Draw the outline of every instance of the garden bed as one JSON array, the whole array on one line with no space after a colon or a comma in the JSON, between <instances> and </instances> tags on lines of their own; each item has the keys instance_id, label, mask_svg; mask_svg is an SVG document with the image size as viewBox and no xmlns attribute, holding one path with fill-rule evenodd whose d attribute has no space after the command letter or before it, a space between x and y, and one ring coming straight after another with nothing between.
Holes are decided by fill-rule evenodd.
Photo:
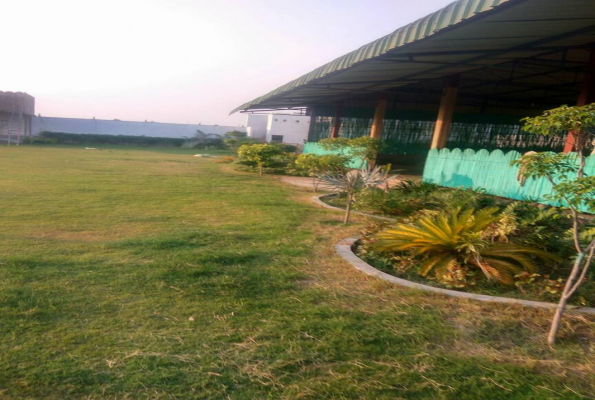
<instances>
[{"instance_id":1,"label":"garden bed","mask_svg":"<svg viewBox=\"0 0 595 400\"><path fill-rule=\"evenodd\" d=\"M463 298L473 300L506 304L516 304L534 308L555 309L557 304L553 303L530 300L514 297L504 297L485 294L466 292L441 288L437 286L423 283L418 279L406 279L383 271L371 265L357 255L358 238L346 238L337 243L335 247L337 253L354 267L368 275L377 277L383 280L406 287L445 295L453 297ZM571 306L567 309L577 312L588 314L595 315L595 308L578 306Z\"/></svg>"},{"instance_id":2,"label":"garden bed","mask_svg":"<svg viewBox=\"0 0 595 400\"><path fill-rule=\"evenodd\" d=\"M485 194L479 191L445 188L423 183L405 182L387 191L376 189L360 194L355 205L356 212L383 220L367 228L356 251L357 255L379 270L393 276L437 288L543 302L556 302L564 285L573 251L572 242L569 235L570 221L563 210L527 202L512 201ZM395 229L420 229L443 218L476 218L483 213L489 220L482 229L462 234L456 239L461 241L446 252L440 243L434 249L423 254L408 250L407 239L401 241L402 248L396 250L378 249L376 243L382 235ZM591 306L595 304L592 276L588 276L578 293L570 300L575 306ZM336 209L343 209L346 200L339 194L321 196L321 202ZM434 270L432 265L423 271L437 254L443 254L450 263ZM438 236L448 234L449 227L443 227L447 232L437 232ZM476 257L482 251L487 254ZM441 266L438 260L434 265Z\"/></svg>"}]
</instances>

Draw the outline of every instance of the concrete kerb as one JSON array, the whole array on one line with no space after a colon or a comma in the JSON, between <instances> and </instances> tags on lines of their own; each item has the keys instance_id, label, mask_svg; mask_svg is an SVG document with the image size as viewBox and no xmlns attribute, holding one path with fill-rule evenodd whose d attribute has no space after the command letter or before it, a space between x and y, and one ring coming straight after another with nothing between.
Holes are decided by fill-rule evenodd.
<instances>
[{"instance_id":1,"label":"concrete kerb","mask_svg":"<svg viewBox=\"0 0 595 400\"><path fill-rule=\"evenodd\" d=\"M407 280L390 275L379 270L368 264L357 256L353 251L353 247L360 238L347 238L342 240L335 245L335 252L355 268L368 275L405 287L436 293L442 294L447 296L480 301L516 305L537 308L554 310L558 304L518 299L486 295L471 293L439 288L418 283ZM595 315L595 308L587 307L568 306L566 310L581 313Z\"/></svg>"}]
</instances>

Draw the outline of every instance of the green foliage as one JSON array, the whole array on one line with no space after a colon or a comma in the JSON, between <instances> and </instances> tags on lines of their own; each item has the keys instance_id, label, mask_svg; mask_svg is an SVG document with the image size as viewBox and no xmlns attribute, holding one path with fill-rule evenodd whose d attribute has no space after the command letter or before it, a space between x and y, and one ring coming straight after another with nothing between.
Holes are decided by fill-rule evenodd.
<instances>
[{"instance_id":1,"label":"green foliage","mask_svg":"<svg viewBox=\"0 0 595 400\"><path fill-rule=\"evenodd\" d=\"M351 139L343 138L327 138L319 141L320 146L326 150L336 152L342 155L346 155L354 159L360 159L369 162L374 162L377 156L384 147L386 146L384 142L379 139L372 138L365 136Z\"/></svg>"},{"instance_id":2,"label":"green foliage","mask_svg":"<svg viewBox=\"0 0 595 400\"><path fill-rule=\"evenodd\" d=\"M512 162L513 165L518 165L523 175L527 178L535 179L545 177L548 179L568 179L570 174L576 174L578 168L576 155L572 154L544 152L545 153L529 153L524 155L519 159Z\"/></svg>"},{"instance_id":3,"label":"green foliage","mask_svg":"<svg viewBox=\"0 0 595 400\"><path fill-rule=\"evenodd\" d=\"M585 134L590 129L595 127L595 103L582 106L569 106L565 105L551 110L545 111L542 116L523 118L524 123L522 130L539 135L550 135L559 133L560 131L567 132L575 131L579 134Z\"/></svg>"},{"instance_id":4,"label":"green foliage","mask_svg":"<svg viewBox=\"0 0 595 400\"><path fill-rule=\"evenodd\" d=\"M566 154L562 153L558 154L550 153L536 153L523 155L519 160L513 161L513 164L518 165L523 176L534 179L543 178L547 179L552 184L553 188L552 192L544 196L548 199L559 203L572 209L578 210L581 206L585 206L590 210L595 212L595 177L585 176L579 173L579 162L575 153Z\"/></svg>"},{"instance_id":5,"label":"green foliage","mask_svg":"<svg viewBox=\"0 0 595 400\"><path fill-rule=\"evenodd\" d=\"M416 182L406 180L397 183L387 191L376 191L372 190L363 192L358 198L356 207L369 212L397 216L408 215L423 210L435 210L460 207L466 208L471 207L476 209L495 206L497 202L496 198L480 190L441 188L434 184L420 181Z\"/></svg>"},{"instance_id":6,"label":"green foliage","mask_svg":"<svg viewBox=\"0 0 595 400\"><path fill-rule=\"evenodd\" d=\"M375 162L378 155L386 146L386 145L382 140L373 138L366 136L362 136L357 138L351 139L349 144L351 155L356 158L360 158L369 162Z\"/></svg>"},{"instance_id":7,"label":"green foliage","mask_svg":"<svg viewBox=\"0 0 595 400\"><path fill-rule=\"evenodd\" d=\"M474 208L478 209L496 206L497 201L495 197L485 193L485 191L474 189L452 189L442 188L431 192L430 192L425 200L425 205L437 209L453 209L458 207L465 208Z\"/></svg>"},{"instance_id":8,"label":"green foliage","mask_svg":"<svg viewBox=\"0 0 595 400\"><path fill-rule=\"evenodd\" d=\"M415 181L408 179L404 179L406 180L399 181L392 189L401 193L401 194L425 196L430 194L438 190L439 186L435 184L422 181Z\"/></svg>"},{"instance_id":9,"label":"green foliage","mask_svg":"<svg viewBox=\"0 0 595 400\"><path fill-rule=\"evenodd\" d=\"M502 212L503 219L510 221L513 226L515 240L522 242L524 244L542 249L554 253L563 258L568 259L572 258L573 252L571 233L572 223L570 215L559 212L555 207L539 206L525 202L513 202L506 206ZM552 273L555 271L549 271L546 273Z\"/></svg>"},{"instance_id":10,"label":"green foliage","mask_svg":"<svg viewBox=\"0 0 595 400\"><path fill-rule=\"evenodd\" d=\"M566 180L555 185L553 193L547 197L566 205L573 209L579 209L580 206L584 205L591 213L595 213L595 176L584 176L573 180Z\"/></svg>"},{"instance_id":11,"label":"green foliage","mask_svg":"<svg viewBox=\"0 0 595 400\"><path fill-rule=\"evenodd\" d=\"M282 156L286 154L281 147L269 144L245 144L239 147L238 152L239 161L256 167L260 175L264 174L264 169L268 167L272 167L279 164L282 160Z\"/></svg>"},{"instance_id":12,"label":"green foliage","mask_svg":"<svg viewBox=\"0 0 595 400\"><path fill-rule=\"evenodd\" d=\"M372 168L369 167L363 170L351 170L344 173L337 172L328 174L323 177L323 180L328 187L339 193L345 193L349 195L353 195L367 188L374 187L385 183L389 178L389 172L387 168L381 166Z\"/></svg>"},{"instance_id":13,"label":"green foliage","mask_svg":"<svg viewBox=\"0 0 595 400\"><path fill-rule=\"evenodd\" d=\"M24 137L22 141L22 144L31 145L48 145L57 144L59 143L58 139L40 136L27 136L29 137Z\"/></svg>"},{"instance_id":14,"label":"green foliage","mask_svg":"<svg viewBox=\"0 0 595 400\"><path fill-rule=\"evenodd\" d=\"M318 144L324 149L330 151L336 152L343 155L348 155L350 148L351 139L345 138L326 138L319 141L318 140Z\"/></svg>"},{"instance_id":15,"label":"green foliage","mask_svg":"<svg viewBox=\"0 0 595 400\"><path fill-rule=\"evenodd\" d=\"M506 284L512 284L514 275L522 271L537 272L537 267L531 256L537 257L544 261L562 261L556 256L536 248L509 243L495 243L490 240L493 235L492 228L500 218L497 208L485 208L480 210L456 208L442 211L433 216L424 216L410 224L398 224L395 228L384 231L377 235L376 248L381 251L408 251L424 258L419 268L419 272L423 277L433 272L436 279L451 287L463 287L472 283L464 278L470 270L477 270L482 272L488 280L494 280Z\"/></svg>"},{"instance_id":16,"label":"green foliage","mask_svg":"<svg viewBox=\"0 0 595 400\"><path fill-rule=\"evenodd\" d=\"M386 191L377 187L372 187L364 190L357 197L355 204L355 208L365 211L387 215L396 216L408 215L420 209L420 198L416 198L408 196L404 196L396 190L392 190Z\"/></svg>"},{"instance_id":17,"label":"green foliage","mask_svg":"<svg viewBox=\"0 0 595 400\"><path fill-rule=\"evenodd\" d=\"M226 132L225 136L226 138L235 139L239 139L239 140L248 138L247 137L247 133L245 132L237 131L236 130L232 131Z\"/></svg>"},{"instance_id":18,"label":"green foliage","mask_svg":"<svg viewBox=\"0 0 595 400\"><path fill-rule=\"evenodd\" d=\"M349 157L347 156L336 154L321 155L309 154L299 154L296 159L294 166L296 173L303 175L317 177L332 171L341 172L345 172L347 163L349 162Z\"/></svg>"},{"instance_id":19,"label":"green foliage","mask_svg":"<svg viewBox=\"0 0 595 400\"><path fill-rule=\"evenodd\" d=\"M39 134L39 138L52 140L52 142L43 144L51 144L55 143L59 144L76 145L107 145L130 146L143 146L180 147L185 143L186 139L178 138L167 138L140 136L122 135L86 134L77 134L57 132L51 132L45 131Z\"/></svg>"},{"instance_id":20,"label":"green foliage","mask_svg":"<svg viewBox=\"0 0 595 400\"><path fill-rule=\"evenodd\" d=\"M262 144L259 140L247 137L247 133L238 131L229 131L224 136L224 143L226 147L233 151L237 153L239 148L244 145L257 144Z\"/></svg>"},{"instance_id":21,"label":"green foliage","mask_svg":"<svg viewBox=\"0 0 595 400\"><path fill-rule=\"evenodd\" d=\"M279 147L283 152L288 153L295 153L297 150L297 146L289 144L281 143L269 143L272 145Z\"/></svg>"},{"instance_id":22,"label":"green foliage","mask_svg":"<svg viewBox=\"0 0 595 400\"><path fill-rule=\"evenodd\" d=\"M201 131L202 130L197 130L196 134L192 138L188 139L188 143L184 146L192 147L198 149L225 149L226 147L224 140L220 135L214 134L208 134Z\"/></svg>"}]
</instances>

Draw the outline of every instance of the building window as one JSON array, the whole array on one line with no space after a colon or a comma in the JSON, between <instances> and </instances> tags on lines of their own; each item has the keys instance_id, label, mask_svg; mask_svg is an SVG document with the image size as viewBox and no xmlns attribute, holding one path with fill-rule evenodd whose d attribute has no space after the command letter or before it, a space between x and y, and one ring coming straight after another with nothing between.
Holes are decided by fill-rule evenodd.
<instances>
[{"instance_id":1,"label":"building window","mask_svg":"<svg viewBox=\"0 0 595 400\"><path fill-rule=\"evenodd\" d=\"M275 122L278 122L278 119L274 119Z\"/></svg>"},{"instance_id":2,"label":"building window","mask_svg":"<svg viewBox=\"0 0 595 400\"><path fill-rule=\"evenodd\" d=\"M271 138L271 142L283 143L283 135L272 135Z\"/></svg>"},{"instance_id":3,"label":"building window","mask_svg":"<svg viewBox=\"0 0 595 400\"><path fill-rule=\"evenodd\" d=\"M297 123L298 123L301 121L299 120L294 121Z\"/></svg>"},{"instance_id":4,"label":"building window","mask_svg":"<svg viewBox=\"0 0 595 400\"><path fill-rule=\"evenodd\" d=\"M283 122L287 122L288 121L284 119Z\"/></svg>"}]
</instances>

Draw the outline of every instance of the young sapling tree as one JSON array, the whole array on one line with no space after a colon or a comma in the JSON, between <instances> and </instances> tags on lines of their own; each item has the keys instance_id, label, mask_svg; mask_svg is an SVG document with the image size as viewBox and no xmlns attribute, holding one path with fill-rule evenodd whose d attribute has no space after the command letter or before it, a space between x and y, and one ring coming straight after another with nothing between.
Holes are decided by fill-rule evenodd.
<instances>
[{"instance_id":1,"label":"young sapling tree","mask_svg":"<svg viewBox=\"0 0 595 400\"><path fill-rule=\"evenodd\" d=\"M595 238L585 241L581 239L585 224L580 210L584 207L590 211L595 213L595 176L588 176L585 172L585 149L592 143L595 124L595 103L583 106L564 106L544 112L542 116L524 119L523 130L540 135L551 135L563 131L568 132L574 142L575 153L562 154L544 153L531 153L523 156L515 162L520 168L521 174L527 178L545 178L550 182L553 188L548 198L565 206L570 212L572 219L572 238L576 253L572 268L566 282L558 303L547 338L548 344L553 345L556 340L562 317L569 299L586 279L588 270L592 263L595 253Z\"/></svg>"},{"instance_id":2,"label":"young sapling tree","mask_svg":"<svg viewBox=\"0 0 595 400\"><path fill-rule=\"evenodd\" d=\"M346 208L343 223L347 224L350 218L352 206L354 202L356 195L366 188L379 186L385 184L391 177L389 174L390 167L378 166L373 168L369 166L364 169L356 169L343 173L328 174L322 178L323 183L329 188L335 191L346 195Z\"/></svg>"}]
</instances>

